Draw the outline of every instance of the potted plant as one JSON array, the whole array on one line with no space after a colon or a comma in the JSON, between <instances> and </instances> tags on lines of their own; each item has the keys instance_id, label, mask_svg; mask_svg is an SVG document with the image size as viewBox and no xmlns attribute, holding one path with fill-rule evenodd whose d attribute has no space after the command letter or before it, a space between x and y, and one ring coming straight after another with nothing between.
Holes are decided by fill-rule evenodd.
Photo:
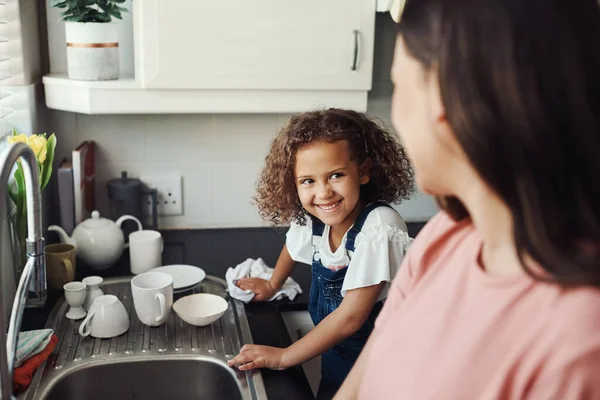
<instances>
[{"instance_id":1,"label":"potted plant","mask_svg":"<svg viewBox=\"0 0 600 400\"><path fill-rule=\"evenodd\" d=\"M119 74L118 32L117 26L111 22L113 17L122 19L121 13L128 10L121 5L127 0L53 0L52 6L63 10L60 15L65 22L68 78L78 80L105 80L118 79Z\"/></svg>"}]
</instances>

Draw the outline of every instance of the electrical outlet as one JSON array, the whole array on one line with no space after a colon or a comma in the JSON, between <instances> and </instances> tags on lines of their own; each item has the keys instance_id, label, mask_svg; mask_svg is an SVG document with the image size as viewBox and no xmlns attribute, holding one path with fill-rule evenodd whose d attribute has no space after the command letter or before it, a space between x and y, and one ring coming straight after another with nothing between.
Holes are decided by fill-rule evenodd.
<instances>
[{"instance_id":1,"label":"electrical outlet","mask_svg":"<svg viewBox=\"0 0 600 400\"><path fill-rule=\"evenodd\" d=\"M159 216L170 216L183 215L182 175L173 173L175 174L166 174L143 176L139 177L150 189L157 189L157 212ZM151 215L152 211L151 197L147 196L147 210L146 215Z\"/></svg>"}]
</instances>

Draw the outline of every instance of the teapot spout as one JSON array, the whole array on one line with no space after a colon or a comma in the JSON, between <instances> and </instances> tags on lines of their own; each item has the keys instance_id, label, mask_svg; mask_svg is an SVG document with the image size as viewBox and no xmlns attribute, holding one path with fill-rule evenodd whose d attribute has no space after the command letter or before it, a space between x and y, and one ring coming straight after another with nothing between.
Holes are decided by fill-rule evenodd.
<instances>
[{"instance_id":1,"label":"teapot spout","mask_svg":"<svg viewBox=\"0 0 600 400\"><path fill-rule=\"evenodd\" d=\"M59 226L55 225L52 225L48 227L49 232L50 231L54 231L58 233L61 242L64 243L70 244L74 246L76 246L76 244L75 240L66 233L64 229Z\"/></svg>"}]
</instances>

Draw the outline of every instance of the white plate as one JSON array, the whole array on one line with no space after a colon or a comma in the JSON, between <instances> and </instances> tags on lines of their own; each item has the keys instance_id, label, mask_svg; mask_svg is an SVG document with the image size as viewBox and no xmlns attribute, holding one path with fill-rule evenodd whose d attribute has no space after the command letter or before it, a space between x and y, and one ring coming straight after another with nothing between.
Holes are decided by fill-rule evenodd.
<instances>
[{"instance_id":1,"label":"white plate","mask_svg":"<svg viewBox=\"0 0 600 400\"><path fill-rule=\"evenodd\" d=\"M174 289L173 292L175 294L179 294L191 292L197 285L193 285L191 286L185 287L177 289Z\"/></svg>"},{"instance_id":2,"label":"white plate","mask_svg":"<svg viewBox=\"0 0 600 400\"><path fill-rule=\"evenodd\" d=\"M173 276L173 287L174 291L178 291L182 289L190 288L198 284L205 278L206 274L201 268L189 265L168 265L150 269L153 271L163 272Z\"/></svg>"}]
</instances>

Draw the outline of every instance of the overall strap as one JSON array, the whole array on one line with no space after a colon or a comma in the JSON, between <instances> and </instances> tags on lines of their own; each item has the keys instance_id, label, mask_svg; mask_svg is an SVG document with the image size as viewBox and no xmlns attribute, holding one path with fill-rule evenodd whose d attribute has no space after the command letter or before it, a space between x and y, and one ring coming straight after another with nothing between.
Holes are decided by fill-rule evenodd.
<instances>
[{"instance_id":1,"label":"overall strap","mask_svg":"<svg viewBox=\"0 0 600 400\"><path fill-rule=\"evenodd\" d=\"M313 245L317 245L317 241L323 235L325 227L325 224L317 218L312 216L311 215L312 223L312 239Z\"/></svg>"},{"instance_id":2,"label":"overall strap","mask_svg":"<svg viewBox=\"0 0 600 400\"><path fill-rule=\"evenodd\" d=\"M375 209L379 207L392 207L385 203L380 202L376 202L368 205L361 213L350 230L347 234L345 247L349 251L354 252L355 248L355 241L357 236L361 231L366 220L369 214Z\"/></svg>"}]
</instances>

